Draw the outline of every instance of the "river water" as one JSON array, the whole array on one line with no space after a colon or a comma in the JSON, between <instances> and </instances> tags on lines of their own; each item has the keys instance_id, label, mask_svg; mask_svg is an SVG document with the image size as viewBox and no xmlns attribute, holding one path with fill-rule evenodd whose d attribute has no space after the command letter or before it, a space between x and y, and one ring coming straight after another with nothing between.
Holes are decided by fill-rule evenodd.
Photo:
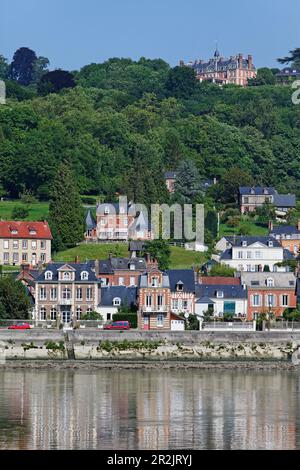
<instances>
[{"instance_id":1,"label":"river water","mask_svg":"<svg viewBox=\"0 0 300 470\"><path fill-rule=\"evenodd\" d=\"M21 370L0 370L0 449L206 449L300 449L300 374L291 371L195 370L116 370L78 371Z\"/></svg>"}]
</instances>

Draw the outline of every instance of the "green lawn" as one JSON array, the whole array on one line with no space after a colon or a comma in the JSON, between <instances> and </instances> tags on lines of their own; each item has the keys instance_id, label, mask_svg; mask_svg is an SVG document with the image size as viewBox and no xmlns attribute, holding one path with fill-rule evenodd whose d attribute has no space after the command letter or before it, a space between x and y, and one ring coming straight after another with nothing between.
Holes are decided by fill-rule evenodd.
<instances>
[{"instance_id":1,"label":"green lawn","mask_svg":"<svg viewBox=\"0 0 300 470\"><path fill-rule=\"evenodd\" d=\"M86 260L101 259L107 259L110 252L115 256L125 257L129 256L127 243L111 243L107 244L83 244L71 249L61 252L54 256L54 261L62 261L71 262L75 260L77 255L82 263ZM176 247L171 247L171 257L170 268L177 269L191 268L194 265L199 265L206 261L206 257L205 254L186 250L184 248Z\"/></svg>"},{"instance_id":2,"label":"green lawn","mask_svg":"<svg viewBox=\"0 0 300 470\"><path fill-rule=\"evenodd\" d=\"M253 236L255 235L260 236L264 236L268 235L268 230L267 226L263 226L259 224L255 224L254 222L247 222L246 224L249 228L249 232L247 235ZM239 227L235 227L235 228L229 226L225 224L220 224L220 238L223 236L227 236L237 234L235 235L239 234Z\"/></svg>"},{"instance_id":3,"label":"green lawn","mask_svg":"<svg viewBox=\"0 0 300 470\"><path fill-rule=\"evenodd\" d=\"M37 202L29 205L29 214L26 220L36 221L43 220L48 218L49 206L49 202ZM12 212L15 206L20 207L24 207L24 205L18 200L14 201L0 201L0 218L6 220L12 220Z\"/></svg>"}]
</instances>

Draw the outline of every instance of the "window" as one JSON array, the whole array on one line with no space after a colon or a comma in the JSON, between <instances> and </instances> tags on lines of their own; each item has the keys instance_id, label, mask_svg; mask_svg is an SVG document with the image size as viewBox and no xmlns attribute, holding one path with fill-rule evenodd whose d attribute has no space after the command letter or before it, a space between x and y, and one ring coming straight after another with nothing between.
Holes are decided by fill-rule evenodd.
<instances>
[{"instance_id":1,"label":"window","mask_svg":"<svg viewBox=\"0 0 300 470\"><path fill-rule=\"evenodd\" d=\"M152 277L151 280L151 286L154 287L158 287L158 278L156 277Z\"/></svg>"},{"instance_id":2,"label":"window","mask_svg":"<svg viewBox=\"0 0 300 470\"><path fill-rule=\"evenodd\" d=\"M244 203L247 204L249 203L249 197L244 197Z\"/></svg>"},{"instance_id":3,"label":"window","mask_svg":"<svg viewBox=\"0 0 300 470\"><path fill-rule=\"evenodd\" d=\"M135 277L133 276L134 277L130 277L130 286L135 286L136 282L135 281Z\"/></svg>"},{"instance_id":4,"label":"window","mask_svg":"<svg viewBox=\"0 0 300 470\"><path fill-rule=\"evenodd\" d=\"M162 307L163 303L163 297L162 295L158 295L157 298L157 305L158 307Z\"/></svg>"},{"instance_id":5,"label":"window","mask_svg":"<svg viewBox=\"0 0 300 470\"><path fill-rule=\"evenodd\" d=\"M109 214L110 210L109 212L109 208L110 207L106 206L104 212L105 214Z\"/></svg>"},{"instance_id":6,"label":"window","mask_svg":"<svg viewBox=\"0 0 300 470\"><path fill-rule=\"evenodd\" d=\"M9 252L4 252L4 256L3 254L4 258L4 262L7 263L9 262Z\"/></svg>"},{"instance_id":7,"label":"window","mask_svg":"<svg viewBox=\"0 0 300 470\"><path fill-rule=\"evenodd\" d=\"M270 294L268 294L267 297L267 306L272 307L276 306L275 305L275 300L274 295Z\"/></svg>"},{"instance_id":8,"label":"window","mask_svg":"<svg viewBox=\"0 0 300 470\"><path fill-rule=\"evenodd\" d=\"M146 298L146 305L147 307L151 307L152 303L152 297L151 295L147 295Z\"/></svg>"},{"instance_id":9,"label":"window","mask_svg":"<svg viewBox=\"0 0 300 470\"><path fill-rule=\"evenodd\" d=\"M28 241L26 240L22 240L22 248L23 250L27 250L28 248Z\"/></svg>"},{"instance_id":10,"label":"window","mask_svg":"<svg viewBox=\"0 0 300 470\"><path fill-rule=\"evenodd\" d=\"M29 231L30 235L36 235L36 233L37 233L35 229L31 228Z\"/></svg>"},{"instance_id":11,"label":"window","mask_svg":"<svg viewBox=\"0 0 300 470\"><path fill-rule=\"evenodd\" d=\"M83 271L81 274L81 280L88 280L89 275L87 271Z\"/></svg>"},{"instance_id":12,"label":"window","mask_svg":"<svg viewBox=\"0 0 300 470\"><path fill-rule=\"evenodd\" d=\"M63 272L63 280L70 280L71 278L71 273L69 272Z\"/></svg>"},{"instance_id":13,"label":"window","mask_svg":"<svg viewBox=\"0 0 300 470\"><path fill-rule=\"evenodd\" d=\"M19 241L17 240L13 240L13 249L18 249L19 247Z\"/></svg>"},{"instance_id":14,"label":"window","mask_svg":"<svg viewBox=\"0 0 300 470\"><path fill-rule=\"evenodd\" d=\"M107 313L106 317L107 315L107 321L110 321L111 319L111 313Z\"/></svg>"},{"instance_id":15,"label":"window","mask_svg":"<svg viewBox=\"0 0 300 470\"><path fill-rule=\"evenodd\" d=\"M124 284L124 277L119 277L119 286L123 286Z\"/></svg>"},{"instance_id":16,"label":"window","mask_svg":"<svg viewBox=\"0 0 300 470\"><path fill-rule=\"evenodd\" d=\"M86 313L89 314L93 312L91 311L93 311L91 307L88 307Z\"/></svg>"},{"instance_id":17,"label":"window","mask_svg":"<svg viewBox=\"0 0 300 470\"><path fill-rule=\"evenodd\" d=\"M46 248L46 241L42 240L41 239L40 245L42 250L45 250Z\"/></svg>"},{"instance_id":18,"label":"window","mask_svg":"<svg viewBox=\"0 0 300 470\"><path fill-rule=\"evenodd\" d=\"M42 287L40 289L40 300L46 300L46 288Z\"/></svg>"},{"instance_id":19,"label":"window","mask_svg":"<svg viewBox=\"0 0 300 470\"><path fill-rule=\"evenodd\" d=\"M9 249L9 240L4 240L3 243L3 248L5 249Z\"/></svg>"},{"instance_id":20,"label":"window","mask_svg":"<svg viewBox=\"0 0 300 470\"><path fill-rule=\"evenodd\" d=\"M248 273L249 272L251 271L251 265L246 265L246 269Z\"/></svg>"},{"instance_id":21,"label":"window","mask_svg":"<svg viewBox=\"0 0 300 470\"><path fill-rule=\"evenodd\" d=\"M40 257L40 261L43 263L45 263L46 259L46 257L45 253L41 253Z\"/></svg>"},{"instance_id":22,"label":"window","mask_svg":"<svg viewBox=\"0 0 300 470\"><path fill-rule=\"evenodd\" d=\"M242 241L242 246L245 247L247 246L247 241L245 240Z\"/></svg>"},{"instance_id":23,"label":"window","mask_svg":"<svg viewBox=\"0 0 300 470\"><path fill-rule=\"evenodd\" d=\"M121 299L119 298L114 298L113 301L113 305L116 306L120 306L121 304Z\"/></svg>"},{"instance_id":24,"label":"window","mask_svg":"<svg viewBox=\"0 0 300 470\"><path fill-rule=\"evenodd\" d=\"M37 248L37 242L36 241L32 241L31 244L31 248L34 250L38 249Z\"/></svg>"},{"instance_id":25,"label":"window","mask_svg":"<svg viewBox=\"0 0 300 470\"><path fill-rule=\"evenodd\" d=\"M56 300L57 298L57 288L51 288L50 291L50 300Z\"/></svg>"},{"instance_id":26,"label":"window","mask_svg":"<svg viewBox=\"0 0 300 470\"><path fill-rule=\"evenodd\" d=\"M260 306L260 295L258 294L254 294L252 297L252 306Z\"/></svg>"},{"instance_id":27,"label":"window","mask_svg":"<svg viewBox=\"0 0 300 470\"><path fill-rule=\"evenodd\" d=\"M76 300L82 300L82 288L77 288L76 291Z\"/></svg>"},{"instance_id":28,"label":"window","mask_svg":"<svg viewBox=\"0 0 300 470\"><path fill-rule=\"evenodd\" d=\"M27 262L28 261L28 257L27 253L22 253L22 262Z\"/></svg>"},{"instance_id":29,"label":"window","mask_svg":"<svg viewBox=\"0 0 300 470\"><path fill-rule=\"evenodd\" d=\"M255 257L256 259L260 259L261 257L261 252L259 251L255 251Z\"/></svg>"},{"instance_id":30,"label":"window","mask_svg":"<svg viewBox=\"0 0 300 470\"><path fill-rule=\"evenodd\" d=\"M46 271L45 275L45 279L48 280L52 280L53 275L51 271Z\"/></svg>"},{"instance_id":31,"label":"window","mask_svg":"<svg viewBox=\"0 0 300 470\"><path fill-rule=\"evenodd\" d=\"M288 306L289 302L288 303L289 297L289 296L285 294L283 295L282 296L282 306Z\"/></svg>"},{"instance_id":32,"label":"window","mask_svg":"<svg viewBox=\"0 0 300 470\"><path fill-rule=\"evenodd\" d=\"M132 262L130 265L130 270L135 270L135 266Z\"/></svg>"},{"instance_id":33,"label":"window","mask_svg":"<svg viewBox=\"0 0 300 470\"><path fill-rule=\"evenodd\" d=\"M183 290L183 286L182 282L178 282L176 288L177 286L177 289L178 291L182 291Z\"/></svg>"},{"instance_id":34,"label":"window","mask_svg":"<svg viewBox=\"0 0 300 470\"><path fill-rule=\"evenodd\" d=\"M174 310L178 310L178 299L173 299L172 302L172 309Z\"/></svg>"},{"instance_id":35,"label":"window","mask_svg":"<svg viewBox=\"0 0 300 470\"><path fill-rule=\"evenodd\" d=\"M247 251L247 259L251 259L252 257L252 253L249 251Z\"/></svg>"},{"instance_id":36,"label":"window","mask_svg":"<svg viewBox=\"0 0 300 470\"><path fill-rule=\"evenodd\" d=\"M80 320L81 319L82 311L81 307L77 307L76 310L76 316L77 320Z\"/></svg>"},{"instance_id":37,"label":"window","mask_svg":"<svg viewBox=\"0 0 300 470\"><path fill-rule=\"evenodd\" d=\"M274 287L274 279L270 278L268 278L267 281L267 287Z\"/></svg>"},{"instance_id":38,"label":"window","mask_svg":"<svg viewBox=\"0 0 300 470\"><path fill-rule=\"evenodd\" d=\"M57 312L56 308L52 307L54 308L51 308L50 313L50 319L53 321L55 321L57 317Z\"/></svg>"},{"instance_id":39,"label":"window","mask_svg":"<svg viewBox=\"0 0 300 470\"><path fill-rule=\"evenodd\" d=\"M241 259L243 258L243 252L242 251L238 251L238 258Z\"/></svg>"},{"instance_id":40,"label":"window","mask_svg":"<svg viewBox=\"0 0 300 470\"><path fill-rule=\"evenodd\" d=\"M271 247L273 247L273 241L269 240L268 242L268 246Z\"/></svg>"},{"instance_id":41,"label":"window","mask_svg":"<svg viewBox=\"0 0 300 470\"><path fill-rule=\"evenodd\" d=\"M92 296L93 292L92 293L92 288L87 288L86 293L86 300L92 300Z\"/></svg>"},{"instance_id":42,"label":"window","mask_svg":"<svg viewBox=\"0 0 300 470\"><path fill-rule=\"evenodd\" d=\"M62 299L66 300L70 300L71 298L71 290L68 288L64 288L62 291Z\"/></svg>"},{"instance_id":43,"label":"window","mask_svg":"<svg viewBox=\"0 0 300 470\"><path fill-rule=\"evenodd\" d=\"M224 297L223 291L217 291L217 298L223 298L223 295Z\"/></svg>"},{"instance_id":44,"label":"window","mask_svg":"<svg viewBox=\"0 0 300 470\"><path fill-rule=\"evenodd\" d=\"M46 307L45 309L44 307L40 309L40 320L46 320Z\"/></svg>"},{"instance_id":45,"label":"window","mask_svg":"<svg viewBox=\"0 0 300 470\"><path fill-rule=\"evenodd\" d=\"M102 226L106 225L106 219L101 219L101 224Z\"/></svg>"},{"instance_id":46,"label":"window","mask_svg":"<svg viewBox=\"0 0 300 470\"><path fill-rule=\"evenodd\" d=\"M13 263L17 264L19 261L19 254L17 253L13 253Z\"/></svg>"},{"instance_id":47,"label":"window","mask_svg":"<svg viewBox=\"0 0 300 470\"><path fill-rule=\"evenodd\" d=\"M183 304L182 302L183 308L185 310L187 310L188 306L188 301L187 300L183 300Z\"/></svg>"},{"instance_id":48,"label":"window","mask_svg":"<svg viewBox=\"0 0 300 470\"><path fill-rule=\"evenodd\" d=\"M164 316L160 314L158 315L157 316L157 326L159 327L163 327L164 323Z\"/></svg>"},{"instance_id":49,"label":"window","mask_svg":"<svg viewBox=\"0 0 300 470\"><path fill-rule=\"evenodd\" d=\"M124 220L124 226L128 226L128 220L126 217Z\"/></svg>"}]
</instances>

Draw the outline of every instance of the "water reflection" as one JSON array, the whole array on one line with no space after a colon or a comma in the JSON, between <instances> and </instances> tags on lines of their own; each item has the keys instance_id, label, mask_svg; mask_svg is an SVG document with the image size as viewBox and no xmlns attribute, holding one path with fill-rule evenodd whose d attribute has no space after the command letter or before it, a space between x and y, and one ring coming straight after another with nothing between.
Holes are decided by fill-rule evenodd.
<instances>
[{"instance_id":1,"label":"water reflection","mask_svg":"<svg viewBox=\"0 0 300 470\"><path fill-rule=\"evenodd\" d=\"M94 371L8 371L0 371L0 449L174 449L178 448L219 449L300 449L299 416L299 374L286 371L224 371Z\"/></svg>"}]
</instances>

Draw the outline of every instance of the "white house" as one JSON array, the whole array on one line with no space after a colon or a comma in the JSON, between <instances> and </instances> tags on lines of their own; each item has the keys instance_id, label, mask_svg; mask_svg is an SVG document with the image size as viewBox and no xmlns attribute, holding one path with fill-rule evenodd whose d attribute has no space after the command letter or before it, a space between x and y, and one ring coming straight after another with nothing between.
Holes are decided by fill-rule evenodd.
<instances>
[{"instance_id":1,"label":"white house","mask_svg":"<svg viewBox=\"0 0 300 470\"><path fill-rule=\"evenodd\" d=\"M242 318L246 318L247 312L247 290L245 286L239 285L231 285L209 284L211 285L198 284L196 287L196 292L195 313L199 319L210 309L215 317L222 317L226 314L232 314L236 317Z\"/></svg>"},{"instance_id":2,"label":"white house","mask_svg":"<svg viewBox=\"0 0 300 470\"><path fill-rule=\"evenodd\" d=\"M287 268L280 268L275 265L287 259L293 259L291 253L284 249L278 241L273 237L238 236L234 236L232 237L223 237L216 245L216 249L222 251L219 255L215 255L214 259L219 262L240 271L263 271L265 267L268 267L270 271L285 271Z\"/></svg>"},{"instance_id":3,"label":"white house","mask_svg":"<svg viewBox=\"0 0 300 470\"><path fill-rule=\"evenodd\" d=\"M101 314L104 321L108 321L113 320L113 314L118 313L120 307L126 307L130 309L136 305L137 291L136 287L116 286L101 286L101 299L99 304L96 309L96 312Z\"/></svg>"}]
</instances>

